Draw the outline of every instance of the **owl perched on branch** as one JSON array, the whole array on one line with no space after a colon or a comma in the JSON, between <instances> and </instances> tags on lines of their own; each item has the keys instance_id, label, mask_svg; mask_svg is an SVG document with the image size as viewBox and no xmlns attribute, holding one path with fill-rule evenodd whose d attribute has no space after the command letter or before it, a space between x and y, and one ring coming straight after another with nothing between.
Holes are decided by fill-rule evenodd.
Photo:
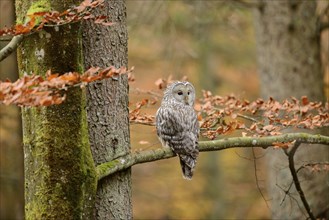
<instances>
[{"instance_id":1,"label":"owl perched on branch","mask_svg":"<svg viewBox=\"0 0 329 220\"><path fill-rule=\"evenodd\" d=\"M179 158L183 174L183 178L191 180L199 152L198 148L199 126L197 119L197 116L193 108L195 99L195 90L192 84L188 82L174 82L166 88L161 105L156 114L156 124L157 134L163 146L171 148L173 152L177 154Z\"/></svg>"}]
</instances>

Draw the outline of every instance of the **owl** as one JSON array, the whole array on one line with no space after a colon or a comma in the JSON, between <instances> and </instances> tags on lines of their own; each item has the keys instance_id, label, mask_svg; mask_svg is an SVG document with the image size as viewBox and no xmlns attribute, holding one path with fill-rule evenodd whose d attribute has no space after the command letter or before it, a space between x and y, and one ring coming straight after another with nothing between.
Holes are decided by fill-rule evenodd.
<instances>
[{"instance_id":1,"label":"owl","mask_svg":"<svg viewBox=\"0 0 329 220\"><path fill-rule=\"evenodd\" d=\"M178 155L184 179L192 180L193 172L195 168L199 151L198 147L199 127L197 116L193 108L195 99L195 90L192 84L188 82L174 82L166 88L160 107L157 111L156 116L156 124L157 134L161 142L164 147L170 147L173 152Z\"/></svg>"}]
</instances>

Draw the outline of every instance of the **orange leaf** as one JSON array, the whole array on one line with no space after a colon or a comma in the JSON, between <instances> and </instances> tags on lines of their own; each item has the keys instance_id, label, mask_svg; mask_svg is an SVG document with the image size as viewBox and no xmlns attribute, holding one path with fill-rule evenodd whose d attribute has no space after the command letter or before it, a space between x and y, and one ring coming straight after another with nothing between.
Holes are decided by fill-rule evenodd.
<instances>
[{"instance_id":1,"label":"orange leaf","mask_svg":"<svg viewBox=\"0 0 329 220\"><path fill-rule=\"evenodd\" d=\"M302 96L301 100L303 105L307 105L309 102L308 98L306 97L308 96Z\"/></svg>"}]
</instances>

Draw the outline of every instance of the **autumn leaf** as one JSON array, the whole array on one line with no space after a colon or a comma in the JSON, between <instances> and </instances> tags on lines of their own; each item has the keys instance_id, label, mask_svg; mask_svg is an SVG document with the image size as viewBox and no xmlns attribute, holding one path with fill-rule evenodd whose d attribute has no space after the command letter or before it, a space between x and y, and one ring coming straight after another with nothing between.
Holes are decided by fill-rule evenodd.
<instances>
[{"instance_id":1,"label":"autumn leaf","mask_svg":"<svg viewBox=\"0 0 329 220\"><path fill-rule=\"evenodd\" d=\"M160 89L162 89L166 88L166 82L161 78L159 78L159 79L155 81L155 85Z\"/></svg>"},{"instance_id":2,"label":"autumn leaf","mask_svg":"<svg viewBox=\"0 0 329 220\"><path fill-rule=\"evenodd\" d=\"M278 148L286 149L293 146L294 145L296 141L291 141L293 142L284 142L286 143L278 142L273 142L272 144L276 150Z\"/></svg>"},{"instance_id":3,"label":"autumn leaf","mask_svg":"<svg viewBox=\"0 0 329 220\"><path fill-rule=\"evenodd\" d=\"M93 1L89 0L85 0L78 6L65 10L61 13L57 11L45 12L37 12L27 15L29 21L25 25L19 24L13 26L9 28L6 27L0 30L0 37L6 35L16 35L29 34L29 33L41 30L46 26L50 26L66 24L78 22L82 20L92 20L96 23L107 26L113 25L113 23L106 21L107 17L102 15L96 17L90 13L93 9L102 6L105 0L95 0Z\"/></svg>"}]
</instances>

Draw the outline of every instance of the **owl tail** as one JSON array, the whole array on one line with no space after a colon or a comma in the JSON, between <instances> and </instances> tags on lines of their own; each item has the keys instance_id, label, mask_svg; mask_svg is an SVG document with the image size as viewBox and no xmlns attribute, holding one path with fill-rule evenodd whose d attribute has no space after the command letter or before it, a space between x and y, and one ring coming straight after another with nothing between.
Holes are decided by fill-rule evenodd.
<instances>
[{"instance_id":1,"label":"owl tail","mask_svg":"<svg viewBox=\"0 0 329 220\"><path fill-rule=\"evenodd\" d=\"M181 167L182 168L183 178L189 180L191 180L193 175L193 173L196 163L196 158L194 158L188 155L179 155Z\"/></svg>"}]
</instances>

